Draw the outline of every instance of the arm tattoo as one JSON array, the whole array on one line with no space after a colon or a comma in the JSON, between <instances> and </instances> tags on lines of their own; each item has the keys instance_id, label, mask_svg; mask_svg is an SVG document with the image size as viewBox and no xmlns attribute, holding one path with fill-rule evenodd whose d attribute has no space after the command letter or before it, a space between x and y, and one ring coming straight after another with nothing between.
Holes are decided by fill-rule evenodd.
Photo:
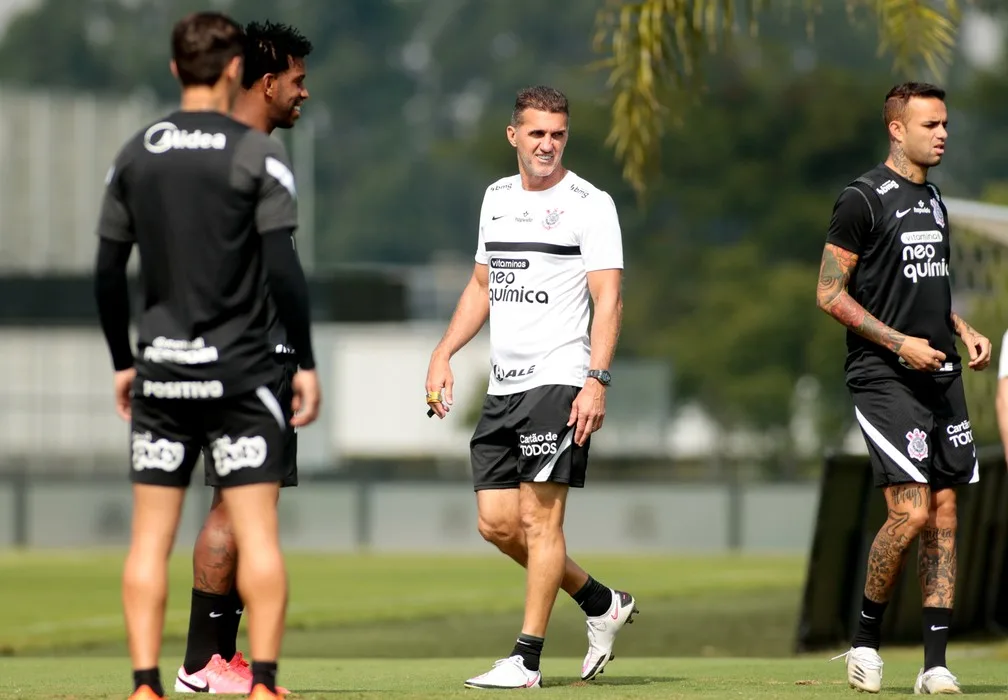
<instances>
[{"instance_id":1,"label":"arm tattoo","mask_svg":"<svg viewBox=\"0 0 1008 700\"><path fill-rule=\"evenodd\" d=\"M954 312L952 312L951 317L956 334L960 336L963 340L967 340L967 336L973 336L978 335L978 332L970 326L967 322Z\"/></svg>"},{"instance_id":2,"label":"arm tattoo","mask_svg":"<svg viewBox=\"0 0 1008 700\"><path fill-rule=\"evenodd\" d=\"M858 260L857 254L827 243L823 253L817 291L817 299L819 307L856 333L894 352L898 352L902 346L906 336L884 324L869 313L851 297L846 288Z\"/></svg>"}]
</instances>

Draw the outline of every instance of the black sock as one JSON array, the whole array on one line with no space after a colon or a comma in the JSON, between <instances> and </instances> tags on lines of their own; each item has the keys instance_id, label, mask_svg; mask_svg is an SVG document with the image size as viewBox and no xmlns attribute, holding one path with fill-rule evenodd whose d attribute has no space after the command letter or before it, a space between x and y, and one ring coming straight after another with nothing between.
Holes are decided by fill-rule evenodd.
<instances>
[{"instance_id":1,"label":"black sock","mask_svg":"<svg viewBox=\"0 0 1008 700\"><path fill-rule=\"evenodd\" d=\"M941 608L923 607L924 671L939 666L946 667L946 652L952 615L952 610L947 608Z\"/></svg>"},{"instance_id":2,"label":"black sock","mask_svg":"<svg viewBox=\"0 0 1008 700\"><path fill-rule=\"evenodd\" d=\"M149 686L160 698L165 695L160 676L159 669L156 667L151 669L137 670L133 671L134 690L138 690L143 685Z\"/></svg>"},{"instance_id":3,"label":"black sock","mask_svg":"<svg viewBox=\"0 0 1008 700\"><path fill-rule=\"evenodd\" d=\"M218 644L218 652L225 661L231 661L237 652L237 637L243 611L243 602L236 588L228 595L224 617L220 618Z\"/></svg>"},{"instance_id":4,"label":"black sock","mask_svg":"<svg viewBox=\"0 0 1008 700\"><path fill-rule=\"evenodd\" d=\"M852 643L852 647L869 647L877 651L880 647L881 637L881 629L883 617L888 602L875 602L864 596L857 629Z\"/></svg>"},{"instance_id":5,"label":"black sock","mask_svg":"<svg viewBox=\"0 0 1008 700\"><path fill-rule=\"evenodd\" d=\"M208 593L193 589L186 651L183 665L185 672L191 674L203 669L209 662L212 656L218 652L219 629L222 622L227 616L229 596Z\"/></svg>"},{"instance_id":6,"label":"black sock","mask_svg":"<svg viewBox=\"0 0 1008 700\"><path fill-rule=\"evenodd\" d=\"M544 638L537 637L521 633L518 638L511 656L517 655L522 657L524 665L529 671L538 671L540 667L540 659L544 643Z\"/></svg>"},{"instance_id":7,"label":"black sock","mask_svg":"<svg viewBox=\"0 0 1008 700\"><path fill-rule=\"evenodd\" d=\"M261 684L265 686L270 692L276 693L276 686L277 666L277 662L262 662L253 660L251 667L252 669L252 687Z\"/></svg>"},{"instance_id":8,"label":"black sock","mask_svg":"<svg viewBox=\"0 0 1008 700\"><path fill-rule=\"evenodd\" d=\"M612 604L612 591L589 575L587 582L572 596L574 600L589 617L598 617L606 614Z\"/></svg>"}]
</instances>

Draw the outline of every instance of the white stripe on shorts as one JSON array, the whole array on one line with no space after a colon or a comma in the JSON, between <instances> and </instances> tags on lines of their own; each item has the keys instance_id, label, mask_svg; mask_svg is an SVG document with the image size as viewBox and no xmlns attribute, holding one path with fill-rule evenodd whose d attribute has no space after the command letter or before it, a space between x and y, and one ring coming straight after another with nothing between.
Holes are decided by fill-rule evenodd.
<instances>
[{"instance_id":1,"label":"white stripe on shorts","mask_svg":"<svg viewBox=\"0 0 1008 700\"><path fill-rule=\"evenodd\" d=\"M547 482L558 460L565 450L570 449L573 441L574 427L571 427L567 432L560 442L555 453L547 463L533 479L534 482Z\"/></svg>"},{"instance_id":2,"label":"white stripe on shorts","mask_svg":"<svg viewBox=\"0 0 1008 700\"><path fill-rule=\"evenodd\" d=\"M281 429L286 429L283 411L278 401L271 391L266 386L260 386L255 391L256 394L267 409L274 417Z\"/></svg>"},{"instance_id":3,"label":"white stripe on shorts","mask_svg":"<svg viewBox=\"0 0 1008 700\"><path fill-rule=\"evenodd\" d=\"M855 407L856 418L868 438L916 482L927 484L927 480L917 467L897 448L885 438L879 430L873 426L861 412Z\"/></svg>"}]
</instances>

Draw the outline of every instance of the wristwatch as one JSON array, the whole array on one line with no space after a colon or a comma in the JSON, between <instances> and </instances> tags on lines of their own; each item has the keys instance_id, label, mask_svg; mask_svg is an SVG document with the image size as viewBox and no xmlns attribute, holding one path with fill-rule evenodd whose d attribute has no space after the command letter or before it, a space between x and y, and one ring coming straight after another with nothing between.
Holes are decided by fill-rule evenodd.
<instances>
[{"instance_id":1,"label":"wristwatch","mask_svg":"<svg viewBox=\"0 0 1008 700\"><path fill-rule=\"evenodd\" d=\"M600 382L604 386L609 386L611 382L611 375L609 371L604 369L589 369L587 373L587 378L593 378Z\"/></svg>"}]
</instances>

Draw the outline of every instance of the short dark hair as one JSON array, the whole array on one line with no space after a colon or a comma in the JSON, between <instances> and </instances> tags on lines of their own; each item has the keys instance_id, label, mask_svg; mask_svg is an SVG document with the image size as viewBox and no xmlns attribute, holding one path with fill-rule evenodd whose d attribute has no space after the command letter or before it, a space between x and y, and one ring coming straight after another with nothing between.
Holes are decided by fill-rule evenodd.
<instances>
[{"instance_id":1,"label":"short dark hair","mask_svg":"<svg viewBox=\"0 0 1008 700\"><path fill-rule=\"evenodd\" d=\"M242 55L244 46L242 27L225 14L216 12L198 12L184 17L174 26L171 37L172 53L179 79L183 86L211 86L217 83L228 64L236 57Z\"/></svg>"},{"instance_id":2,"label":"short dark hair","mask_svg":"<svg viewBox=\"0 0 1008 700\"><path fill-rule=\"evenodd\" d=\"M895 120L903 121L907 105L911 99L915 97L945 99L945 90L933 84L921 82L907 82L895 86L887 93L883 111L884 125L888 129L888 124Z\"/></svg>"},{"instance_id":3,"label":"short dark hair","mask_svg":"<svg viewBox=\"0 0 1008 700\"><path fill-rule=\"evenodd\" d=\"M245 89L251 88L254 83L268 73L277 74L289 69L289 59L304 58L310 54L313 48L311 42L295 28L288 25L266 21L265 23L251 22L245 28L246 42L244 68L242 84Z\"/></svg>"},{"instance_id":4,"label":"short dark hair","mask_svg":"<svg viewBox=\"0 0 1008 700\"><path fill-rule=\"evenodd\" d=\"M523 112L528 109L533 109L550 113L561 113L569 117L569 106L567 97L561 92L551 87L541 85L523 88L517 94L511 121L512 126L519 126Z\"/></svg>"}]
</instances>

